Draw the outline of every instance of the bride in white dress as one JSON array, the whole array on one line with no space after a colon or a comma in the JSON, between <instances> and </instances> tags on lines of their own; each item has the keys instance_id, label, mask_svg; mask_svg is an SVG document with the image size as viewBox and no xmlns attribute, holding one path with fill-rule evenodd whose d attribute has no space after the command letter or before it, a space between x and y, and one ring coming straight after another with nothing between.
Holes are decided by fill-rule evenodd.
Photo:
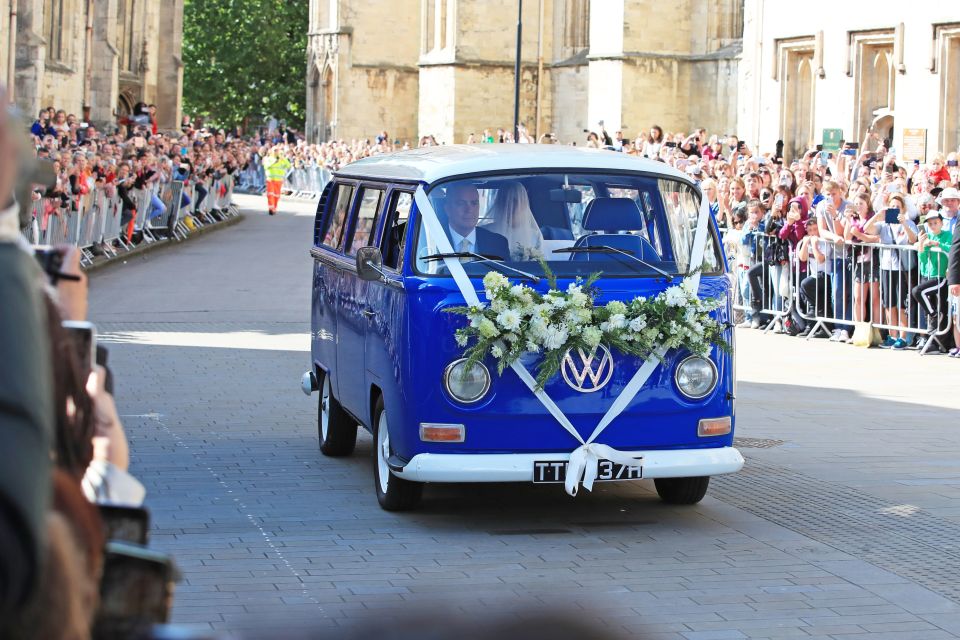
<instances>
[{"instance_id":1,"label":"bride in white dress","mask_svg":"<svg viewBox=\"0 0 960 640\"><path fill-rule=\"evenodd\" d=\"M528 195L523 185L517 181L500 188L497 192L495 199L488 212L488 217L492 218L492 222L484 228L508 238L511 260L526 261L539 259L543 254L543 235L530 208Z\"/></svg>"}]
</instances>

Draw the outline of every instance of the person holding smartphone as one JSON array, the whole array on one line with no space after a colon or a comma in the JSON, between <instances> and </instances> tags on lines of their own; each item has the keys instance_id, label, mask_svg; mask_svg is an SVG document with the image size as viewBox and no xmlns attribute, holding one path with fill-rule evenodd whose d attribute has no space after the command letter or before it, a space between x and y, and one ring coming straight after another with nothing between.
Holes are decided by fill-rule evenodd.
<instances>
[{"instance_id":1,"label":"person holding smartphone","mask_svg":"<svg viewBox=\"0 0 960 640\"><path fill-rule=\"evenodd\" d=\"M887 245L880 249L881 298L883 303L886 323L900 329L891 329L887 338L881 346L897 349L905 349L908 345L909 336L906 330L909 326L907 310L909 303L910 279L915 268L915 257L912 251L898 249L893 245L912 245L917 242L918 229L908 216L904 197L898 192L889 198L889 207L871 217L864 227L864 232L868 234L878 233L880 245Z\"/></svg>"}]
</instances>

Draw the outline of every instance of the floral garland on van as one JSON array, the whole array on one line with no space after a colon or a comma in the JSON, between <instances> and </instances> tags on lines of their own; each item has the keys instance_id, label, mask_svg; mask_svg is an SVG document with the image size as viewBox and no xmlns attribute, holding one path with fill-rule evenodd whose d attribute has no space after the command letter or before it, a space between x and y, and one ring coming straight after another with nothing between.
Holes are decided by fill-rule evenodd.
<instances>
[{"instance_id":1,"label":"floral garland on van","mask_svg":"<svg viewBox=\"0 0 960 640\"><path fill-rule=\"evenodd\" d=\"M487 304L446 308L447 312L466 316L470 324L455 331L455 338L469 366L490 356L496 359L499 375L525 353L542 354L536 376L537 389L541 389L559 370L565 354L571 349L580 349L590 354L602 343L623 353L646 359L661 349L685 349L699 356L707 356L713 344L727 353L731 348L723 336L724 326L709 315L724 304L721 298L701 299L696 292L694 281L688 278L651 298L639 296L628 302L612 301L602 306L595 306L594 302L598 292L593 286L600 274L593 274L585 281L579 278L564 291L558 289L555 277L545 263L541 262L549 283L549 289L544 295L524 284L513 284L501 273L490 271L483 280Z\"/></svg>"}]
</instances>

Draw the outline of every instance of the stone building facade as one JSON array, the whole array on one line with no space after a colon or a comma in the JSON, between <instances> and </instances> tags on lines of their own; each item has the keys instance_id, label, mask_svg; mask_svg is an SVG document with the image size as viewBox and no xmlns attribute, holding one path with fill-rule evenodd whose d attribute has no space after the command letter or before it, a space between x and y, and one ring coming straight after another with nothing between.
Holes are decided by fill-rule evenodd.
<instances>
[{"instance_id":1,"label":"stone building facade","mask_svg":"<svg viewBox=\"0 0 960 640\"><path fill-rule=\"evenodd\" d=\"M41 107L52 106L80 116L84 113L90 121L101 125L114 122L121 116L129 114L134 105L140 101L157 105L159 126L164 129L179 128L182 104L182 66L183 0L3 0L3 50L0 56L6 84L12 90L14 101L28 118L34 117Z\"/></svg>"},{"instance_id":2,"label":"stone building facade","mask_svg":"<svg viewBox=\"0 0 960 640\"><path fill-rule=\"evenodd\" d=\"M527 0L523 5L520 119L532 133L554 132L561 141L583 141L583 129L595 129L602 119L610 132L622 127L626 136L635 136L657 123L666 130L685 130L703 126L715 132L733 132L737 111L737 80L742 28L742 0ZM385 3L356 0L312 0L307 79L308 135L313 139L368 137L385 128L393 138L411 140L430 133L443 143L464 142L469 134L512 125L517 12L516 0L395 0Z\"/></svg>"},{"instance_id":3,"label":"stone building facade","mask_svg":"<svg viewBox=\"0 0 960 640\"><path fill-rule=\"evenodd\" d=\"M856 3L810 0L799 11L784 10L778 1L746 0L744 34L738 93L738 130L743 138L762 149L772 151L778 138L784 141L784 156L793 157L823 140L823 129L841 129L845 140L861 142L871 131L890 141L904 159L929 159L936 151L957 151L960 144L960 2L918 2L906 4L892 0L874 0L867 11Z\"/></svg>"}]
</instances>

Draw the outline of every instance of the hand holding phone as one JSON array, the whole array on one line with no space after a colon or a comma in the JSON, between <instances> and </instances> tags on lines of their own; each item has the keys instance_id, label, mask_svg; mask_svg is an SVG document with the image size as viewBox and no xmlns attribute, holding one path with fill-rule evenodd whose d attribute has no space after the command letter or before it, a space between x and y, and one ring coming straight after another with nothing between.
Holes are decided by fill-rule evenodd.
<instances>
[{"instance_id":1,"label":"hand holding phone","mask_svg":"<svg viewBox=\"0 0 960 640\"><path fill-rule=\"evenodd\" d=\"M897 207L894 207L885 209L885 224L899 224L900 211Z\"/></svg>"}]
</instances>

